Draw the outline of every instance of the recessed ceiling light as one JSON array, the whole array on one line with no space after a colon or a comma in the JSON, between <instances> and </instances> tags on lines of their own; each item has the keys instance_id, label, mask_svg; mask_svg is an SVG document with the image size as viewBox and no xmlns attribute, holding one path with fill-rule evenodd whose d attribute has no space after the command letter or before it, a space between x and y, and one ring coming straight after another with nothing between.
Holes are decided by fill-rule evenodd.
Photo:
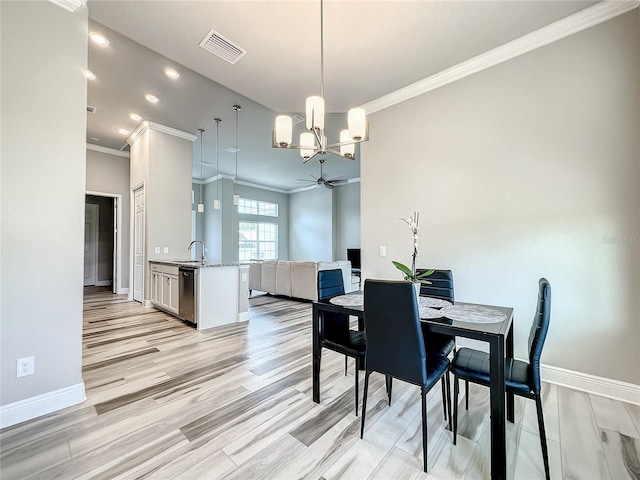
<instances>
[{"instance_id":1,"label":"recessed ceiling light","mask_svg":"<svg viewBox=\"0 0 640 480\"><path fill-rule=\"evenodd\" d=\"M167 77L173 80L174 80L180 77L180 76L179 72L174 69L170 67L168 67L164 69L164 71Z\"/></svg>"},{"instance_id":2,"label":"recessed ceiling light","mask_svg":"<svg viewBox=\"0 0 640 480\"><path fill-rule=\"evenodd\" d=\"M122 135L127 135L131 132L130 131L123 128L122 128L118 130L118 134L119 133Z\"/></svg>"},{"instance_id":3,"label":"recessed ceiling light","mask_svg":"<svg viewBox=\"0 0 640 480\"><path fill-rule=\"evenodd\" d=\"M85 75L85 77L89 80L94 80L96 79L96 75L92 72L90 70L86 70Z\"/></svg>"},{"instance_id":4,"label":"recessed ceiling light","mask_svg":"<svg viewBox=\"0 0 640 480\"><path fill-rule=\"evenodd\" d=\"M90 39L97 45L103 47L105 47L109 45L109 41L107 38L100 34L95 32L91 32L90 35Z\"/></svg>"},{"instance_id":5,"label":"recessed ceiling light","mask_svg":"<svg viewBox=\"0 0 640 480\"><path fill-rule=\"evenodd\" d=\"M159 102L159 99L154 95L150 94L146 94L145 97L145 99L149 102L154 104Z\"/></svg>"},{"instance_id":6,"label":"recessed ceiling light","mask_svg":"<svg viewBox=\"0 0 640 480\"><path fill-rule=\"evenodd\" d=\"M137 122L141 121L142 119L142 117L136 113L132 113L129 115L131 119Z\"/></svg>"}]
</instances>

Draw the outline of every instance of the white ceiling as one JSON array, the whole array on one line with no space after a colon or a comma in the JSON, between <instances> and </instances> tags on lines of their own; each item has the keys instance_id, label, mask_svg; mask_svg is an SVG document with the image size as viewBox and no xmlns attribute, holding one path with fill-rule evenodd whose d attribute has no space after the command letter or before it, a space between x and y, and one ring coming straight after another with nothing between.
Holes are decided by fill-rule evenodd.
<instances>
[{"instance_id":1,"label":"white ceiling","mask_svg":"<svg viewBox=\"0 0 640 480\"><path fill-rule=\"evenodd\" d=\"M296 152L271 149L271 132L276 114L302 112L305 98L320 91L320 1L293 0L285 1L89 1L90 31L102 32L112 43L105 49L89 43L89 69L99 77L88 84L88 103L99 108L95 114L88 114L87 142L120 150L127 138L117 132L119 128L134 129L137 123L129 118L131 111L140 114L144 119L196 134L198 128L205 128L203 158L214 165L203 167L202 178L214 177L216 150L214 117L220 117L220 172L235 175L234 156L223 149L235 143L234 103L242 106L239 116L238 180L289 190L303 185L295 180L320 173L317 160L304 166ZM325 95L328 110L337 114L328 121L330 142L347 123L342 112L371 101L515 39L596 3L584 1L379 1L327 0L324 5L325 67ZM234 66L197 46L212 28L248 52ZM355 162L328 155L325 176L350 178L359 177L359 157ZM171 65L182 74L176 82L168 79L162 71ZM154 93L161 101L154 106L144 100L144 93ZM194 161L194 178L200 178L200 164ZM195 161L200 157L199 140L194 143Z\"/></svg>"}]
</instances>

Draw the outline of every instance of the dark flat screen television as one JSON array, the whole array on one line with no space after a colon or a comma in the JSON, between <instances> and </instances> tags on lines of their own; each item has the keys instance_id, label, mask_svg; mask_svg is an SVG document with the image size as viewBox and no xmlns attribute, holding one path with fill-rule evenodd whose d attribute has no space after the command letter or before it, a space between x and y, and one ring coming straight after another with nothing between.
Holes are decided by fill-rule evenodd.
<instances>
[{"instance_id":1,"label":"dark flat screen television","mask_svg":"<svg viewBox=\"0 0 640 480\"><path fill-rule=\"evenodd\" d=\"M361 269L361 251L358 247L357 249L347 249L347 260L351 262L352 269Z\"/></svg>"}]
</instances>

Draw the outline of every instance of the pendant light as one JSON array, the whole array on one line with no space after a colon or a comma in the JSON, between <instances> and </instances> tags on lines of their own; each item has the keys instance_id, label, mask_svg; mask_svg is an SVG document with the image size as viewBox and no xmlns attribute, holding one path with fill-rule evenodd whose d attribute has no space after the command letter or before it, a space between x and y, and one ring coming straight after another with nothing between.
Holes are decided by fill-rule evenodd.
<instances>
[{"instance_id":1,"label":"pendant light","mask_svg":"<svg viewBox=\"0 0 640 480\"><path fill-rule=\"evenodd\" d=\"M221 208L219 197L219 185L220 181L219 174L219 126L222 120L219 118L215 118L214 120L216 124L216 197L213 203L213 208L217 210Z\"/></svg>"},{"instance_id":2,"label":"pendant light","mask_svg":"<svg viewBox=\"0 0 640 480\"><path fill-rule=\"evenodd\" d=\"M203 133L206 131L203 129L198 129L198 132L200 132L200 179L202 182L203 176L203 156L202 158L203 152ZM199 202L197 206L197 212L202 213L204 212L204 207L202 191L204 186L201 182L200 187L200 191Z\"/></svg>"},{"instance_id":3,"label":"pendant light","mask_svg":"<svg viewBox=\"0 0 640 480\"><path fill-rule=\"evenodd\" d=\"M237 191L238 154L239 147L238 144L238 113L240 109L241 111L241 106L237 105L234 105L233 108L236 112L235 117L235 123L236 121L235 130L235 169L234 186L233 205L239 205L240 196Z\"/></svg>"},{"instance_id":4,"label":"pendant light","mask_svg":"<svg viewBox=\"0 0 640 480\"><path fill-rule=\"evenodd\" d=\"M277 115L272 136L272 148L298 149L304 164L317 155L323 155L329 153L351 160L355 160L355 144L368 141L368 127L365 110L361 108L353 108L348 111L348 128L340 132L339 142L328 144L325 131L324 52L324 9L323 0L320 1L320 95L314 95L306 98L306 132L301 133L299 144L293 144L293 122L290 115Z\"/></svg>"}]
</instances>

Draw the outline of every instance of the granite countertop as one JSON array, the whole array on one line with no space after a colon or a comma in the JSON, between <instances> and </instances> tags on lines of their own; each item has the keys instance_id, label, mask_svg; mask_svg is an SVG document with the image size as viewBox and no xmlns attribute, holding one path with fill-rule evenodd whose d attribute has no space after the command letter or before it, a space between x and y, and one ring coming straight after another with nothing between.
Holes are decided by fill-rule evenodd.
<instances>
[{"instance_id":1,"label":"granite countertop","mask_svg":"<svg viewBox=\"0 0 640 480\"><path fill-rule=\"evenodd\" d=\"M155 263L178 266L182 266L194 268L222 267L233 266L248 266L250 263L242 262L213 263L206 262L203 265L200 260L161 260L155 259L153 260L149 260L150 263Z\"/></svg>"}]
</instances>

